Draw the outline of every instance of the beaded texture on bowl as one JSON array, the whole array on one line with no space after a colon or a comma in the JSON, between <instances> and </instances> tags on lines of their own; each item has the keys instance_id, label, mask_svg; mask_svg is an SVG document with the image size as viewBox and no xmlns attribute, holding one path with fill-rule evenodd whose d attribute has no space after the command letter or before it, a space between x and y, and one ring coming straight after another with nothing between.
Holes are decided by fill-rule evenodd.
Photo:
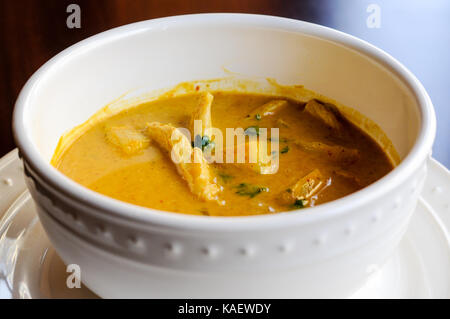
<instances>
[{"instance_id":1,"label":"beaded texture on bowl","mask_svg":"<svg viewBox=\"0 0 450 319\"><path fill-rule=\"evenodd\" d=\"M394 199L387 198L383 203L376 203L373 210L361 211L350 211L352 224L348 225L348 218L337 217L331 227L325 228L319 225L310 224L300 227L296 225L268 235L264 232L233 232L233 241L224 235L216 236L210 233L204 236L193 233L181 232L168 228L162 230L154 226L134 224L124 220L122 225L120 221L109 218L107 212L101 213L81 203L75 204L71 199L60 196L46 184L37 182L29 166L25 162L25 171L28 186L41 214L46 214L60 224L71 231L73 235L111 253L146 264L172 269L201 271L206 272L242 270L243 266L248 270L281 270L292 267L297 267L323 258L322 250L327 249L327 259L332 251L334 255L344 254L378 238L380 234L391 231L392 227L399 219L403 219L413 211L420 190L426 176L426 168L421 168L413 184L417 186L412 193L408 187L400 187L397 191L388 195ZM389 218L390 222L378 223L382 218ZM351 240L352 235L360 238L357 243ZM427 167L424 162L422 167Z\"/></svg>"}]
</instances>

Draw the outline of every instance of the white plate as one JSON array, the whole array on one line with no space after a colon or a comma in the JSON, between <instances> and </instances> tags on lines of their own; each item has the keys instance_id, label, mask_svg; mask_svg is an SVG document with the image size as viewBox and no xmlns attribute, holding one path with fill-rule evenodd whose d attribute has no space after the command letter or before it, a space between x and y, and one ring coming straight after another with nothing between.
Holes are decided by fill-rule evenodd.
<instances>
[{"instance_id":1,"label":"white plate","mask_svg":"<svg viewBox=\"0 0 450 319\"><path fill-rule=\"evenodd\" d=\"M407 232L396 252L382 268L374 270L365 286L355 293L351 298L450 298L450 241L449 237L450 223L450 174L448 170L431 158L429 165L429 172L422 195ZM69 289L66 283L69 274L65 266L54 250L40 224L32 201L23 181L21 166L16 149L0 160L0 298L98 298L85 287Z\"/></svg>"}]
</instances>

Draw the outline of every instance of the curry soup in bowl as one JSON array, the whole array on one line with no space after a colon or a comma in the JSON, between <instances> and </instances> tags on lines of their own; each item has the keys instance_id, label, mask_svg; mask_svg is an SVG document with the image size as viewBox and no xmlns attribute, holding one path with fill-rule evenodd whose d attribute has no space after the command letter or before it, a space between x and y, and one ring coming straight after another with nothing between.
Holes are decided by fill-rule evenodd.
<instances>
[{"instance_id":1,"label":"curry soup in bowl","mask_svg":"<svg viewBox=\"0 0 450 319\"><path fill-rule=\"evenodd\" d=\"M110 115L101 110L102 117L95 115L87 122L63 137L52 161L56 168L75 181L99 193L133 204L165 211L211 216L236 216L278 213L313 206L343 197L369 185L393 169L394 164L388 153L370 136L346 118L330 100L300 86L283 87L292 94L280 95L257 92L209 90L207 86L199 93L200 84L181 83L182 87L193 87L192 91L174 95L172 90L153 100L128 107L121 111Z\"/></svg>"},{"instance_id":2,"label":"curry soup in bowl","mask_svg":"<svg viewBox=\"0 0 450 319\"><path fill-rule=\"evenodd\" d=\"M432 104L423 86L404 66L383 51L355 37L321 26L285 18L239 14L204 14L172 17L140 22L104 32L72 46L43 65L24 86L16 103L13 124L15 137L23 163L26 182L41 223L58 254L66 264L80 265L83 283L102 298L227 298L346 297L364 284L374 268L379 268L392 255L406 230L424 182L435 131L435 120ZM199 81L166 91L162 89L197 79L218 79L229 75L224 68L254 79L273 78L286 85L301 84L323 96L298 86L286 87L265 81L255 85L230 81ZM242 132L232 139L226 137L226 127ZM102 109L98 110L123 92L133 92ZM230 143L250 152L231 151ZM195 131L195 119L207 119L200 124ZM175 143L162 132L174 133ZM231 162L226 160L227 153L237 158ZM225 161L213 161L222 154Z\"/></svg>"}]
</instances>

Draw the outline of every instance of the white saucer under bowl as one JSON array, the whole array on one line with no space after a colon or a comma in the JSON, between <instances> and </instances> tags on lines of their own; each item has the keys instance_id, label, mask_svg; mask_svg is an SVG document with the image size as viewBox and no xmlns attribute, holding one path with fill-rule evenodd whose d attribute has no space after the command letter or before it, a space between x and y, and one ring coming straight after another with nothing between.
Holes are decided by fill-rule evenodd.
<instances>
[{"instance_id":1,"label":"white saucer under bowl","mask_svg":"<svg viewBox=\"0 0 450 319\"><path fill-rule=\"evenodd\" d=\"M431 158L428 165L429 171L425 186L409 227L396 252L381 268L373 267L369 279L363 287L352 295L351 298L450 298L450 197L450 171ZM15 149L0 160L0 298L99 298L82 284L80 288L68 288L66 282L70 274L50 243L39 221L31 198L23 181L21 165Z\"/></svg>"}]
</instances>

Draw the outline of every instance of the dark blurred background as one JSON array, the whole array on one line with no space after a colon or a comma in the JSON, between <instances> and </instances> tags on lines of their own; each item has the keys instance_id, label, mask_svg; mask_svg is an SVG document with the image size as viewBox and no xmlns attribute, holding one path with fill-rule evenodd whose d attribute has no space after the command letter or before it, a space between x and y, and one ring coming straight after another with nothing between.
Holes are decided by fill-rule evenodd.
<instances>
[{"instance_id":1,"label":"dark blurred background","mask_svg":"<svg viewBox=\"0 0 450 319\"><path fill-rule=\"evenodd\" d=\"M14 102L21 88L29 77L46 61L65 48L89 36L114 27L142 20L179 14L217 12L237 12L275 15L308 21L331 27L362 38L390 53L412 71L424 85L434 102L438 120L437 136L433 152L433 156L446 165L450 167L450 92L449 82L450 60L450 0L249 0L50 0L0 0L0 157L15 147L11 131L11 119ZM70 13L66 12L67 6L73 3L81 7L81 28L68 29L66 20ZM367 21L379 8L379 19Z\"/></svg>"}]
</instances>

